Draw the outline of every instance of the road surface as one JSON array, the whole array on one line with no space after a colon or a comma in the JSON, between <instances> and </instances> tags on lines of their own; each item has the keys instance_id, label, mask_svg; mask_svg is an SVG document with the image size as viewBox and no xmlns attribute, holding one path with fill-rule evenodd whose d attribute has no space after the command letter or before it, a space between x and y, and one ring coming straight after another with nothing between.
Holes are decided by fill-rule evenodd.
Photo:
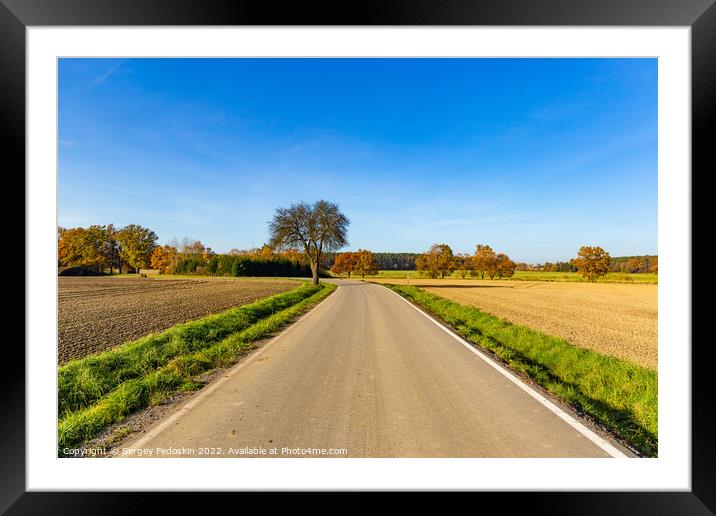
<instances>
[{"instance_id":1,"label":"road surface","mask_svg":"<svg viewBox=\"0 0 716 516\"><path fill-rule=\"evenodd\" d=\"M560 418L553 404L534 396L469 349L424 314L383 286L355 281L335 281L340 285L336 292L276 338L227 372L220 380L197 393L177 411L125 446L120 456L134 456L139 449L154 456L397 457L607 457L621 454L570 417Z\"/></svg>"}]
</instances>

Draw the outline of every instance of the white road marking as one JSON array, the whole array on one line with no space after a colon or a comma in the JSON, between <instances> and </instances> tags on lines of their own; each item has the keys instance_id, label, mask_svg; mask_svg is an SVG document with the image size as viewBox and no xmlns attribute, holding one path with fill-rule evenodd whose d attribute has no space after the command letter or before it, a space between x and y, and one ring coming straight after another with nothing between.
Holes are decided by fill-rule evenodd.
<instances>
[{"instance_id":1,"label":"white road marking","mask_svg":"<svg viewBox=\"0 0 716 516\"><path fill-rule=\"evenodd\" d=\"M474 347L475 346L435 319L420 308L386 286L385 288L413 308L488 364L536 400L546 408L556 415L612 457L619 458L628 458L628 456L591 430L582 423L556 405L551 401L525 383L521 379Z\"/></svg>"}]
</instances>

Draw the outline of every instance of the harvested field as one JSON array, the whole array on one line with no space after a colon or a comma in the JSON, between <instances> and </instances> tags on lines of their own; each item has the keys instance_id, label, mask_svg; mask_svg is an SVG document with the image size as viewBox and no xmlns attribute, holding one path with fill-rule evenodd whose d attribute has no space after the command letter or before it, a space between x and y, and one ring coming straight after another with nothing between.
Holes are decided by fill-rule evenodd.
<instances>
[{"instance_id":1,"label":"harvested field","mask_svg":"<svg viewBox=\"0 0 716 516\"><path fill-rule=\"evenodd\" d=\"M126 341L135 339L153 332L164 330L174 325L215 313L296 287L299 283L293 280L228 278L170 279L86 277L59 277L58 282L58 363L63 364L70 360L109 349Z\"/></svg>"},{"instance_id":2,"label":"harvested field","mask_svg":"<svg viewBox=\"0 0 716 516\"><path fill-rule=\"evenodd\" d=\"M640 284L617 284L595 283L464 280L439 280L411 278L409 284L422 288L429 292L462 304L470 304L494 316L553 335L562 337L575 345L620 358L657 370L658 285ZM405 279L370 279L382 283L407 284Z\"/></svg>"}]
</instances>

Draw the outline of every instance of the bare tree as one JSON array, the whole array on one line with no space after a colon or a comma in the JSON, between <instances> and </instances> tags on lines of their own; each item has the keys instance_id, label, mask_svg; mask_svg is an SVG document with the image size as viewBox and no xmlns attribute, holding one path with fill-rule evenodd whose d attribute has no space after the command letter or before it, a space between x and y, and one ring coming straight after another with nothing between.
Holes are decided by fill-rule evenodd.
<instances>
[{"instance_id":1,"label":"bare tree","mask_svg":"<svg viewBox=\"0 0 716 516\"><path fill-rule=\"evenodd\" d=\"M318 284L318 271L322 253L339 249L347 244L347 228L350 222L346 216L340 212L337 204L322 200L318 200L312 205L302 202L292 205L288 208L277 208L274 218L269 224L269 229L271 238L270 244L273 248L280 249L302 247L309 261L312 272L313 284Z\"/></svg>"}]
</instances>

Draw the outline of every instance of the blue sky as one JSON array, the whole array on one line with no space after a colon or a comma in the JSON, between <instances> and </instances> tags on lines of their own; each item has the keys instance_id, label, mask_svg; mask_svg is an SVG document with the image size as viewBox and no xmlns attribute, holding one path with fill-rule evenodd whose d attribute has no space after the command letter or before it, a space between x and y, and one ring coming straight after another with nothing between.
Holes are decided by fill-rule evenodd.
<instances>
[{"instance_id":1,"label":"blue sky","mask_svg":"<svg viewBox=\"0 0 716 516\"><path fill-rule=\"evenodd\" d=\"M519 261L542 262L573 258L581 245L601 245L614 256L657 253L657 60L647 59L61 59L59 65L59 224L65 227L137 223L154 229L161 243L186 236L199 239L218 252L257 246L268 240L267 225L276 207L323 198L337 203L350 220L350 248L380 251L423 251L434 243L448 243L455 252L473 252L476 243L485 243Z\"/></svg>"}]
</instances>

